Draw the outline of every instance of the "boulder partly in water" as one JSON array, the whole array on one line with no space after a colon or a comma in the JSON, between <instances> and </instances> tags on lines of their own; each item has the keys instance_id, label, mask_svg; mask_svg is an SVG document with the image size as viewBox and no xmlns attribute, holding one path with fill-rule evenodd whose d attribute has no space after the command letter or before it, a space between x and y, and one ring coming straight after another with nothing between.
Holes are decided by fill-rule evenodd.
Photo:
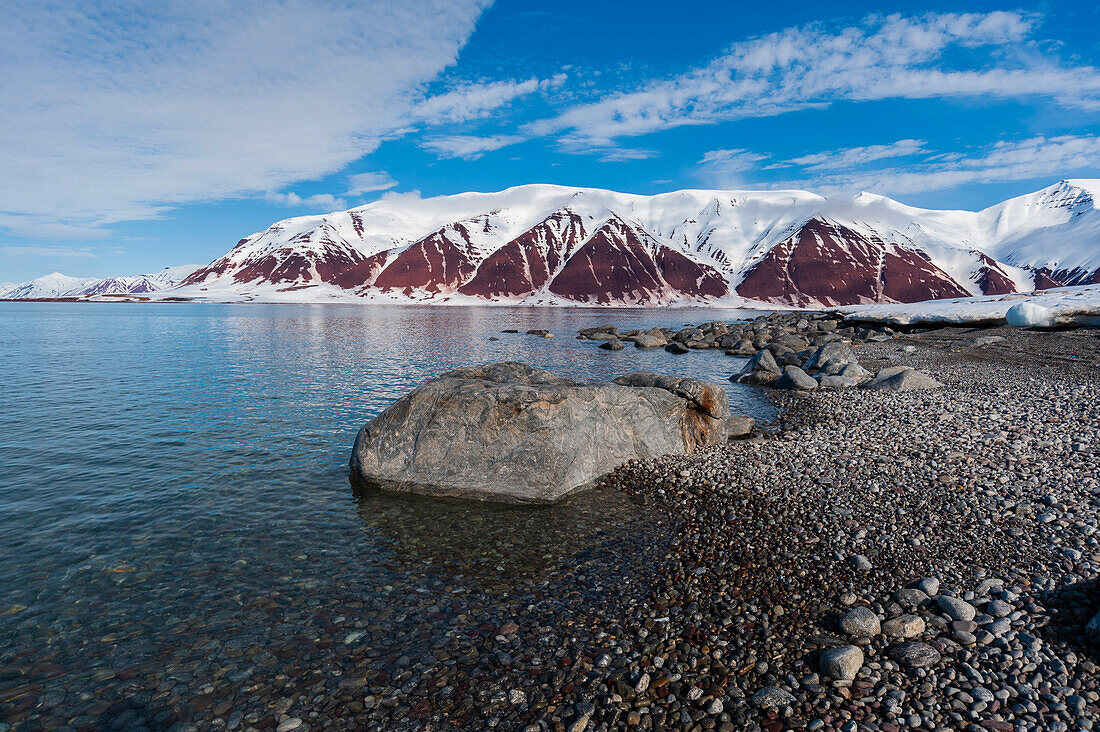
<instances>
[{"instance_id":1,"label":"boulder partly in water","mask_svg":"<svg viewBox=\"0 0 1100 732\"><path fill-rule=\"evenodd\" d=\"M689 453L700 447L727 441L729 405L725 391L704 381L639 373L623 376L611 382L581 383L529 365L507 362L450 371L403 396L359 432L350 463L351 478L358 484L390 491L516 503L551 503L593 484L599 478L631 459Z\"/></svg>"}]
</instances>

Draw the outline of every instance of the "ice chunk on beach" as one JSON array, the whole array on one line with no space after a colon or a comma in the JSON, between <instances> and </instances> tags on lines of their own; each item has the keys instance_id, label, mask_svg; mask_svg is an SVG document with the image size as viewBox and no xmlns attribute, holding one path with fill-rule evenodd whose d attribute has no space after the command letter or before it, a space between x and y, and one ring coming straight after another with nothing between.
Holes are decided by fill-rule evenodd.
<instances>
[{"instance_id":1,"label":"ice chunk on beach","mask_svg":"<svg viewBox=\"0 0 1100 732\"><path fill-rule=\"evenodd\" d=\"M1006 316L1007 324L1014 327L1052 327L1055 323L1055 315L1052 309L1033 302L1024 301L1017 304L1008 309Z\"/></svg>"}]
</instances>

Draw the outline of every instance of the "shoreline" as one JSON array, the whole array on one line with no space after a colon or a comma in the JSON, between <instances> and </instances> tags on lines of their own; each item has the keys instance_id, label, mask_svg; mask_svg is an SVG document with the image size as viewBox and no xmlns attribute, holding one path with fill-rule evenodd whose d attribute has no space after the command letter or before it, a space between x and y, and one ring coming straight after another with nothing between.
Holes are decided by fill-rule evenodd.
<instances>
[{"instance_id":1,"label":"shoreline","mask_svg":"<svg viewBox=\"0 0 1100 732\"><path fill-rule=\"evenodd\" d=\"M779 434L617 469L604 484L640 498L677 526L655 586L616 593L618 612L591 619L586 638L573 626L516 630L496 639L521 655L477 684L489 693L483 703L430 704L438 713L416 719L401 714L402 702L369 714L377 729L425 729L428 721L461 728L546 729L838 729L944 729L1087 728L1100 714L1094 649L1080 641L1083 626L1100 602L1097 547L1092 534L1100 517L1093 432L1098 421L1100 342L1094 331L1027 332L998 329L1006 341L994 347L961 347L974 331L948 328L861 347L861 362L874 364L913 344L918 351L904 353L906 363L929 371L947 386L932 392L870 393L857 390L807 395L772 392L781 408ZM909 667L892 657L900 639L856 640L867 660L853 681L834 681L818 672L821 651L854 642L837 624L852 607L867 606L884 620L908 614L920 616L927 629L908 640L925 644L941 657L929 666ZM949 620L934 598L914 599L913 586L928 576L976 609L976 620ZM552 675L523 663L525 651L542 647L559 648L567 672ZM1049 359L1026 374L1017 369L1037 356L1068 346L1078 358ZM983 615L994 600L1008 605L1005 624ZM1052 421L1052 415L1078 412L1085 419ZM855 555L869 559L867 571L851 565ZM987 410L1010 417L982 423ZM1076 395L1072 402L1057 397L1063 386ZM492 704L493 689L513 700ZM1075 442L1060 441L1066 428L1074 429ZM377 690L378 702L401 690Z\"/></svg>"},{"instance_id":2,"label":"shoreline","mask_svg":"<svg viewBox=\"0 0 1100 732\"><path fill-rule=\"evenodd\" d=\"M892 393L852 389L804 394L766 389L778 417L761 435L690 454L623 465L566 510L545 507L478 512L484 524L469 521L464 503L446 512L458 533L382 497L356 500L365 527L394 545L384 575L365 573L358 554L310 550L299 571L273 555L270 573L219 609L213 621L183 613L167 637L143 626L110 654L93 639L25 657L11 652L0 680L0 722L22 728L102 729L127 724L174 730L565 730L722 730L1089 729L1100 717L1096 648L1081 642L1082 627L1100 604L1100 475L1100 332L945 328L855 345L865 366L902 363L927 370L947 386L931 391ZM877 633L862 641L841 630L840 621L855 606L866 606L883 622L912 613L926 626L913 641L927 644L940 658L928 666L909 668L890 656L898 642ZM931 575L974 608L974 620L948 621L936 600L919 598L913 586ZM864 665L852 681L835 681L820 672L822 651L849 644L862 649ZM558 526L531 548L522 527L550 521ZM101 574L114 583L156 577L117 567ZM31 620L11 618L12 637L31 638ZM467 556L471 540L488 544L485 556ZM990 333L1006 340L978 347L972 338ZM995 600L1009 605L1004 618L988 612ZM210 569L206 579L237 571L234 565ZM661 355L670 370L682 365L671 354ZM861 555L870 569L851 565Z\"/></svg>"}]
</instances>

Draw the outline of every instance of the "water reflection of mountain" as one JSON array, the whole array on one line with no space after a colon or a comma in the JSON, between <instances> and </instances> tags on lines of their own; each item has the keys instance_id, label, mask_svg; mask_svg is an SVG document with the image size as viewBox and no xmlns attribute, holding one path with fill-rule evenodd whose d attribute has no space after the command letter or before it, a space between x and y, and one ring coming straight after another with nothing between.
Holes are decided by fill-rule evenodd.
<instances>
[{"instance_id":1,"label":"water reflection of mountain","mask_svg":"<svg viewBox=\"0 0 1100 732\"><path fill-rule=\"evenodd\" d=\"M461 500L387 494L360 486L356 490L359 514L366 527L388 542L400 563L461 577L486 589L505 589L542 577L568 559L619 544L635 544L645 535L665 531L657 526L651 510L633 504L625 494L601 487L552 506L513 506Z\"/></svg>"}]
</instances>

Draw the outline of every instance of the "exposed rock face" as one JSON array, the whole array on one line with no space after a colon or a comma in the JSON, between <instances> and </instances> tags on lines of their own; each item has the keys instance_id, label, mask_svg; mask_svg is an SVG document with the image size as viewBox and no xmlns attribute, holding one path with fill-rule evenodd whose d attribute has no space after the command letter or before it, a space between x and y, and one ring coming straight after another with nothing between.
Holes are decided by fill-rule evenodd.
<instances>
[{"instance_id":1,"label":"exposed rock face","mask_svg":"<svg viewBox=\"0 0 1100 732\"><path fill-rule=\"evenodd\" d=\"M724 279L715 271L653 241L645 231L616 216L608 220L576 252L549 285L549 291L557 295L578 301L605 304L620 302L644 304L658 304L672 295L719 297L729 294Z\"/></svg>"},{"instance_id":2,"label":"exposed rock face","mask_svg":"<svg viewBox=\"0 0 1100 732\"><path fill-rule=\"evenodd\" d=\"M453 224L420 240L398 255L377 277L374 283L380 289L395 289L410 293L415 290L434 293L455 291L473 275L476 265L471 255L467 230L462 224Z\"/></svg>"},{"instance_id":3,"label":"exposed rock face","mask_svg":"<svg viewBox=\"0 0 1100 732\"><path fill-rule=\"evenodd\" d=\"M526 295L541 290L558 272L586 236L583 219L572 211L564 210L554 214L492 254L480 265L475 276L460 288L461 293L493 299Z\"/></svg>"},{"instance_id":4,"label":"exposed rock face","mask_svg":"<svg viewBox=\"0 0 1100 732\"><path fill-rule=\"evenodd\" d=\"M969 293L923 254L900 244L887 242L877 237L869 237L841 224L813 217L787 239L773 247L763 258L749 269L736 291L744 297L802 306L820 303L831 305L849 303L891 301L908 302L951 297L966 297Z\"/></svg>"},{"instance_id":5,"label":"exposed rock face","mask_svg":"<svg viewBox=\"0 0 1100 732\"><path fill-rule=\"evenodd\" d=\"M393 491L519 503L550 503L585 487L627 460L673 453L689 453L699 447L727 440L729 409L726 392L706 382L640 373L627 375L612 382L582 383L562 378L544 370L517 363L500 363L451 371L423 385L397 401L359 432L351 460L351 476L366 485Z\"/></svg>"},{"instance_id":6,"label":"exposed rock face","mask_svg":"<svg viewBox=\"0 0 1100 732\"><path fill-rule=\"evenodd\" d=\"M981 289L982 293L988 295L997 295L1015 293L1017 289L1015 284L998 262L988 256L979 252L974 252L981 264L977 272L976 282Z\"/></svg>"}]
</instances>

